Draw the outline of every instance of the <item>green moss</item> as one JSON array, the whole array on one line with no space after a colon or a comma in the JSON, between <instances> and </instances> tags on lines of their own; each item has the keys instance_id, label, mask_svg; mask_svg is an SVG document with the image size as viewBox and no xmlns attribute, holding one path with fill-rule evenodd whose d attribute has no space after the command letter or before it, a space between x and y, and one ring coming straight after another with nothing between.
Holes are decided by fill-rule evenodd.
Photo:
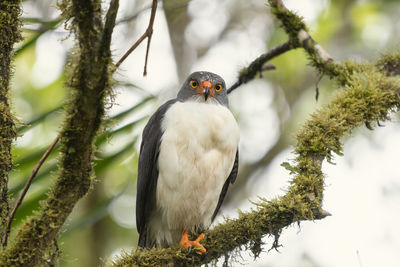
<instances>
[{"instance_id":1,"label":"green moss","mask_svg":"<svg viewBox=\"0 0 400 267\"><path fill-rule=\"evenodd\" d=\"M26 222L15 239L0 257L0 266L33 266L40 265L53 253L47 253L50 246L57 237L62 226L78 200L88 192L93 183L94 178L92 163L94 147L93 142L95 137L99 132L104 115L106 99L111 95L112 74L110 44L112 30L115 24L115 16L107 16L108 27L105 32L101 18L101 0L83 1L75 0L73 1L62 1L60 5L64 15L69 15L66 19L70 21L70 26L75 32L77 43L69 62L68 76L70 77L68 86L71 90L71 96L66 112L66 117L61 134L61 158L59 162L59 174L56 182L52 187L47 200L43 203L40 211ZM114 1L113 10L115 15L118 8L118 1Z\"/></svg>"},{"instance_id":2,"label":"green moss","mask_svg":"<svg viewBox=\"0 0 400 267\"><path fill-rule=\"evenodd\" d=\"M335 62L331 59L323 58L318 51L317 43L310 38L300 45L298 38L298 32L307 29L302 19L282 6L280 1L269 0L272 13L282 22L282 26L289 36L289 41L292 48L301 46L307 51L311 63L319 72L328 74L331 78L335 79L345 90L338 91L332 101L314 113L297 134L297 143L294 150L296 157L293 164L283 163L284 167L289 170L293 178L290 182L290 187L284 196L269 201L264 199L256 204L256 209L247 213L239 213L239 219L229 220L206 233L207 239L204 245L207 249L207 254L204 258L195 256L185 258L179 249L167 249L146 251L142 250L132 251L132 254L123 256L115 262L113 266L160 266L168 263L175 266L198 265L205 264L244 246L250 248L254 246L261 246L260 239L267 235L275 236L272 248L279 246L278 240L282 229L293 223L305 220L321 219L330 214L322 210L322 205L324 185L324 175L321 168L325 159L329 162L333 161L334 154L339 155L343 154L342 138L351 133L353 129L365 125L371 127L375 123L389 119L389 113L400 109L400 81L389 76L396 75L399 70L399 53L384 56L377 64L358 64L349 60L342 64ZM240 77L247 77L251 69L245 68L240 72Z\"/></svg>"},{"instance_id":3,"label":"green moss","mask_svg":"<svg viewBox=\"0 0 400 267\"><path fill-rule=\"evenodd\" d=\"M284 7L280 6L276 1L269 0L270 8L272 14L282 23L282 27L288 35L292 47L296 48L301 46L298 39L298 34L300 30L308 30L303 20L303 18L288 10Z\"/></svg>"},{"instance_id":4,"label":"green moss","mask_svg":"<svg viewBox=\"0 0 400 267\"><path fill-rule=\"evenodd\" d=\"M13 141L16 137L15 119L11 112L9 97L9 84L11 73L12 75L11 69L12 51L14 44L21 39L20 30L21 21L18 19L21 12L20 6L20 1L3 0L0 5L0 241L3 241L5 228L7 224L7 217L9 212L8 195L8 174L12 167L12 163L11 146Z\"/></svg>"},{"instance_id":5,"label":"green moss","mask_svg":"<svg viewBox=\"0 0 400 267\"><path fill-rule=\"evenodd\" d=\"M363 125L367 122L372 125L378 121L388 120L390 112L400 110L400 100L397 91L400 85L399 81L386 75L373 65L346 62L338 73L338 80L342 79L345 86L344 90L338 91L332 101L314 113L297 134L297 143L294 150L297 156L292 165L285 163L284 165L291 173L293 177L290 182L290 186L284 196L270 200L263 199L255 205L255 210L246 213L240 212L238 219L232 220L228 219L222 224L218 225L212 230L205 233L207 238L204 245L207 249L207 256L193 255L187 256L178 248L173 248L147 251L143 250L138 250L122 256L114 262L112 266L164 266L168 264L175 266L199 265L208 263L242 247L251 249L256 246L255 253L261 249L260 239L265 236L274 236L274 241L270 246L276 249L279 245L279 237L282 230L293 223L308 220L321 219L330 214L322 209L324 178L321 168L323 160L333 161L333 154L342 155L342 144L340 140L354 129Z\"/></svg>"},{"instance_id":6,"label":"green moss","mask_svg":"<svg viewBox=\"0 0 400 267\"><path fill-rule=\"evenodd\" d=\"M316 111L297 134L297 144L294 151L297 156L292 165L286 162L282 165L293 175L288 191L284 196L269 201L264 199L260 203L256 203L256 209L248 213L240 213L237 220L229 220L206 233L207 239L205 245L208 255L204 258L199 257L183 258L180 250L153 250L149 252L141 250L133 251L131 255L126 255L115 261L114 266L143 266L157 266L172 262L178 266L205 264L243 246L251 247L260 245L259 240L266 235L271 235L275 237L272 247L279 246L278 240L282 229L293 223L305 220L321 219L330 214L322 210L322 205L324 185L324 175L321 168L325 159L329 162L333 161L334 154L339 155L343 154L342 138L351 133L353 129L365 125L372 125L377 122L389 119L390 112L398 111L400 107L399 90L400 84L399 80L386 76L396 75L399 70L399 53L384 56L377 64L358 64L351 61L347 61L341 64L330 59L322 58L317 49L317 43L310 38L300 45L298 38L299 30L307 30L301 18L289 11L277 1L270 0L271 12L282 22L282 26L289 36L290 43L293 48L301 46L307 51L311 63L319 72L328 74L331 78L335 79L345 90L338 91L332 102ZM240 77L247 77L252 69L244 68L240 73ZM165 257L168 261L160 262Z\"/></svg>"},{"instance_id":7,"label":"green moss","mask_svg":"<svg viewBox=\"0 0 400 267\"><path fill-rule=\"evenodd\" d=\"M391 53L383 54L380 60L376 64L379 69L385 72L386 72L387 75L392 76L400 75L400 46L399 46L396 53Z\"/></svg>"},{"instance_id":8,"label":"green moss","mask_svg":"<svg viewBox=\"0 0 400 267\"><path fill-rule=\"evenodd\" d=\"M310 64L316 68L320 73L327 74L330 78L334 78L343 86L346 82L348 77L352 74L353 70L354 64L350 62L345 63L345 66L334 61L330 58L326 58L328 55L321 56L319 49L320 49L319 44L310 37L300 42L299 38L299 34L301 30L308 31L302 17L289 10L280 3L280 1L274 0L269 0L272 14L281 22L281 26L288 35L290 44L292 48L304 47L310 60Z\"/></svg>"},{"instance_id":9,"label":"green moss","mask_svg":"<svg viewBox=\"0 0 400 267\"><path fill-rule=\"evenodd\" d=\"M333 161L333 154L342 155L342 144L340 140L354 129L365 124L372 125L379 121L388 120L390 112L399 110L400 104L398 90L400 81L385 75L394 73L384 68L384 64L359 64L349 61L341 64L323 61L315 52L315 42L307 43L312 64L323 73L327 73L345 88L338 92L331 103L316 111L297 134L296 159L292 165L284 164L291 171L292 179L286 195L272 200L261 200L252 212L240 213L238 219L228 220L206 233L207 239L204 243L207 249L207 255L201 256L195 253L189 256L177 247L158 250L137 250L123 256L114 263L115 266L177 266L198 265L207 263L243 246L251 248L261 246L260 239L266 235L275 236L272 248L279 246L278 240L282 230L289 225L304 220L320 219L328 215L322 209L324 178L321 168L323 160ZM87 22L73 17L70 21L78 36L79 46L76 51L77 58L71 61L71 87L73 92L63 133L62 144L63 157L60 164L60 175L41 213L26 224L17 238L16 243L0 257L0 264L9 265L38 264L43 258L43 252L49 242L55 238L60 228L77 200L87 192L92 183L91 173L92 141L98 131L104 111L104 100L109 92L110 82L109 56L108 45L93 46L93 44L110 42L108 38L100 35L97 27L101 27L97 19L92 19L92 30L83 35L80 30ZM293 39L297 37L298 30L305 29L303 22L280 6L271 6L274 13L282 20L284 27L294 27L287 32ZM94 12L83 12L81 8L85 8L87 4L81 4L80 10L64 1L65 14L88 16ZM397 56L387 56L384 62L392 62L393 69L397 69ZM94 43L89 42L94 37ZM82 148L82 142L87 145ZM255 248L256 254L260 248Z\"/></svg>"}]
</instances>

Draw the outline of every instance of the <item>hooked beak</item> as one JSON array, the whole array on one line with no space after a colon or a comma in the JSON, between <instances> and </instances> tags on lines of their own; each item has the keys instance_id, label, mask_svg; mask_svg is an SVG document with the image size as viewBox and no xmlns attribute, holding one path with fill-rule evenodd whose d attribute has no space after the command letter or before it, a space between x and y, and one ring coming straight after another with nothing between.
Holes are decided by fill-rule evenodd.
<instances>
[{"instance_id":1,"label":"hooked beak","mask_svg":"<svg viewBox=\"0 0 400 267\"><path fill-rule=\"evenodd\" d=\"M205 100L206 102L210 93L210 90L208 86L206 86L203 91L203 94L205 98Z\"/></svg>"},{"instance_id":2,"label":"hooked beak","mask_svg":"<svg viewBox=\"0 0 400 267\"><path fill-rule=\"evenodd\" d=\"M213 96L210 90L212 87L212 85L210 81L205 81L201 83L202 93L205 98L205 101L207 101L207 100L210 95Z\"/></svg>"}]
</instances>

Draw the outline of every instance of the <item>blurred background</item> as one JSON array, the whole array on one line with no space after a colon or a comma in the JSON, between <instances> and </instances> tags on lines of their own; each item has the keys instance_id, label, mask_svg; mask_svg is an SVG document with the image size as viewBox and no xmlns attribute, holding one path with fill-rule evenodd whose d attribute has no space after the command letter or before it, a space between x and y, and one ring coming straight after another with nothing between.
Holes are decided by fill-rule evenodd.
<instances>
[{"instance_id":1,"label":"blurred background","mask_svg":"<svg viewBox=\"0 0 400 267\"><path fill-rule=\"evenodd\" d=\"M142 77L146 45L144 41L117 70L114 104L109 107L105 132L98 137L95 168L97 181L90 193L80 201L69 218L60 237L61 266L100 266L125 250L129 251L136 246L138 237L135 226L135 201L138 152L141 132L149 116L162 103L176 94L186 76L194 71L205 70L219 73L230 87L235 81L241 68L246 66L262 53L288 39L269 11L266 0L165 0L159 2L150 51L147 77ZM362 127L345 140L344 157L336 157L334 165L324 162L323 169L327 177L324 206L333 216L320 221L302 223L284 230L280 240L282 246L278 251L268 251L273 240L265 237L264 253L255 261L250 252L244 251L232 259L231 266L302 266L307 267L332 266L400 266L400 175L398 164L400 141L399 117L394 115L391 122L372 131ZM223 216L235 218L238 210L250 210L252 206L249 200L256 201L260 197L272 198L284 194L291 175L279 164L295 158L290 149L295 142L295 133L312 112L328 102L340 88L326 77L322 77L308 64L307 56L302 49L287 53L273 60L276 70L263 72L261 76L236 90L229 95L230 105L241 129L240 155L240 173L235 185L231 187L216 223L223 221ZM22 17L24 41L16 46L11 96L15 113L20 121L19 136L13 150L15 167L10 178L10 192L15 199L38 160L59 131L63 120L63 108L69 93L63 84L66 80L64 71L69 49L74 45L73 36L66 30L55 0L24 0ZM304 17L312 36L337 60L352 59L358 61L375 60L384 52L394 51L399 44L400 34L400 1L392 0L302 0L284 0L287 7ZM151 0L120 0L120 7L113 39L112 49L115 63L147 28L150 12ZM12 235L16 233L26 217L34 214L56 177L56 162L57 152L53 152L39 172L14 221ZM315 97L317 86L319 90L318 102ZM109 1L105 0L102 7L107 8Z\"/></svg>"}]
</instances>

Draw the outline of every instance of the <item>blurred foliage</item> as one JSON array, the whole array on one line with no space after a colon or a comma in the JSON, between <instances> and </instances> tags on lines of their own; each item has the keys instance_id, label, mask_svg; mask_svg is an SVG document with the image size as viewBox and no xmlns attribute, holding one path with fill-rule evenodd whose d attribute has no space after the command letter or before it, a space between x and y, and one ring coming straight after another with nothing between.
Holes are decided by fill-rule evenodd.
<instances>
[{"instance_id":1,"label":"blurred foliage","mask_svg":"<svg viewBox=\"0 0 400 267\"><path fill-rule=\"evenodd\" d=\"M136 245L137 235L134 224L125 222L134 222L134 201L136 185L139 134L150 112L155 106L151 95L119 81L116 90L128 90L130 94L135 94L137 100L124 110L112 115L107 122L104 133L96 141L99 149L96 155L96 170L97 182L89 195L78 204L66 225L65 230L61 235L60 247L62 251L61 266L99 266L99 257L105 260L122 248L129 248ZM39 61L38 52L39 40L50 34L55 34L60 42L65 45L63 64L68 56L68 34L63 28L63 22L55 8L56 0L26 0L23 7L24 39L15 49L15 68L12 85L12 99L15 113L19 119L19 137L13 149L15 167L11 174L9 187L12 199L16 199L27 178L45 150L57 135L60 123L63 119L64 102L68 93L63 85L66 80L63 70L53 80L44 85L37 80L37 75L48 75L35 70ZM327 0L313 21L309 22L312 36L328 50L336 60L351 57L358 59L378 57L377 49L389 50L399 43L400 30L398 19L400 8L400 2L395 0L377 1L373 0L357 1L331 1ZM328 102L334 87L331 81L325 78L318 82L319 74L307 65L306 54L301 50L294 50L271 61L278 69L264 73L262 77L270 83L274 92L272 108L279 118L279 124L276 128L280 134L287 137L279 147L275 155L289 146L293 131L309 112L319 105ZM12 231L12 236L16 233L26 217L32 214L38 207L39 202L44 199L57 169L56 157L59 153L55 150L41 168L14 220ZM261 16L269 16L267 7L244 1L232 0L233 5L227 5L228 13L241 12L241 18L253 15L253 9L258 8ZM268 28L265 50L286 41L286 34L276 25ZM215 46L224 41L227 29L235 29L241 22L231 18L220 33L219 39L210 45ZM174 12L186 10L187 1L174 1L170 11L166 10L166 17L172 20ZM149 5L149 1L136 1L135 5L129 6L130 10L124 10L124 14L135 14ZM249 119L241 116L239 107L233 107L239 119L244 121ZM314 97L316 87L320 88L320 96L317 104ZM248 198L248 193L238 194L240 202ZM127 23L130 32L134 30L136 23ZM258 164L265 169L271 160ZM119 36L119 41L124 43L125 37ZM200 54L206 55L203 47ZM239 27L242 31L246 31L246 27ZM183 53L176 57L181 60ZM130 22L139 16L135 16ZM171 32L171 36L177 33ZM265 153L269 152L267 147Z\"/></svg>"}]
</instances>

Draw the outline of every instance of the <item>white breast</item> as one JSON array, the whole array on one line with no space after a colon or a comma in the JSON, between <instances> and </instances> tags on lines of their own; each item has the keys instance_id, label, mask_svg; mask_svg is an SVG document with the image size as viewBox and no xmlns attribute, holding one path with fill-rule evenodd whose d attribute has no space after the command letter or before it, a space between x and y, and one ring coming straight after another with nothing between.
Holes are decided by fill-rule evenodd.
<instances>
[{"instance_id":1,"label":"white breast","mask_svg":"<svg viewBox=\"0 0 400 267\"><path fill-rule=\"evenodd\" d=\"M208 227L211 223L211 218L216 207L224 183L232 170L239 140L239 130L236 122L231 112L224 106L217 104L190 102L177 102L170 107L166 113L162 123L163 135L158 160L159 174L156 195L157 212L152 215L153 219L154 234L157 238L159 243L169 243L176 242L174 235L180 234L183 229L192 230L196 227Z\"/></svg>"}]
</instances>

